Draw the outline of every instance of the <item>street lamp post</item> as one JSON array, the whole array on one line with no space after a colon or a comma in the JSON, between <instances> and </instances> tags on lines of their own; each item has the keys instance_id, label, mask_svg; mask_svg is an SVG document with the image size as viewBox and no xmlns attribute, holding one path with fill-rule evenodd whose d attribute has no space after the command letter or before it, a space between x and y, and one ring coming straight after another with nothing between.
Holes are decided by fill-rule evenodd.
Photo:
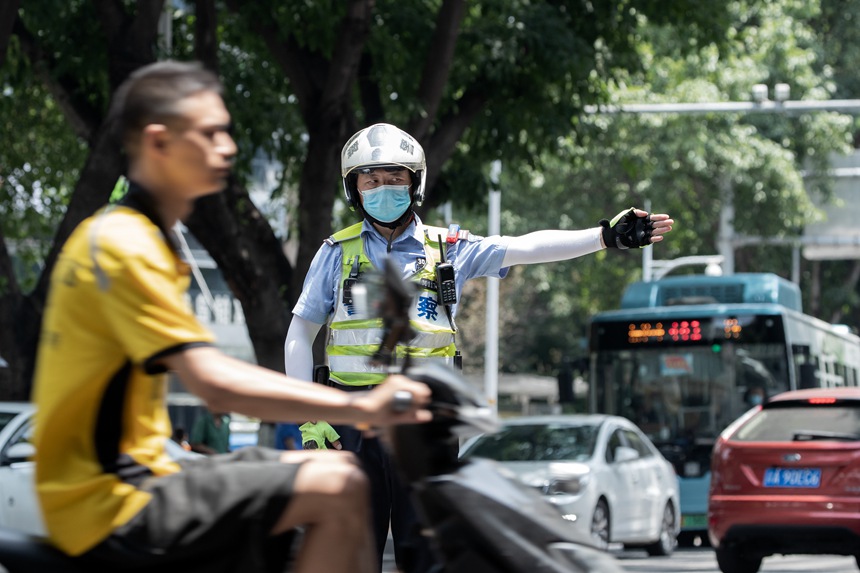
<instances>
[{"instance_id":1,"label":"street lamp post","mask_svg":"<svg viewBox=\"0 0 860 573\"><path fill-rule=\"evenodd\" d=\"M498 375L499 365L498 342L499 323L498 319L499 297L499 279L494 277L487 277L486 325L485 368L485 394L493 411L498 413ZM490 178L492 185L488 199L489 206L488 213L488 235L500 235L500 212L501 194L499 181L502 167L500 160L494 160L490 168Z\"/></svg>"},{"instance_id":2,"label":"street lamp post","mask_svg":"<svg viewBox=\"0 0 860 573\"><path fill-rule=\"evenodd\" d=\"M855 114L860 113L860 98L849 100L826 100L820 101L808 100L777 102L772 101L754 102L675 103L631 104L585 106L585 112L590 114L613 113L632 113L636 114L657 113L692 114L731 113L770 113L793 114L798 115L818 111L833 111L843 113Z\"/></svg>"},{"instance_id":3,"label":"street lamp post","mask_svg":"<svg viewBox=\"0 0 860 573\"><path fill-rule=\"evenodd\" d=\"M830 100L789 100L790 87L784 83L777 83L774 88L774 100L768 99L768 86L764 84L754 84L751 89L752 101L673 103L661 103L602 105L585 106L585 112L589 114L614 113L632 113L636 114L657 113L690 114L731 113L764 113L801 114L818 111L833 111L843 113L856 114L860 113L860 99Z\"/></svg>"}]
</instances>

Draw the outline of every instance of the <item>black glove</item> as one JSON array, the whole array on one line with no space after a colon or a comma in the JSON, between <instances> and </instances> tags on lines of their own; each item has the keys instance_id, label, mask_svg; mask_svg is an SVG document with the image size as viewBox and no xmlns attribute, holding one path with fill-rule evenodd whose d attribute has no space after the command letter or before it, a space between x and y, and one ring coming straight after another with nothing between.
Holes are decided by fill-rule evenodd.
<instances>
[{"instance_id":1,"label":"black glove","mask_svg":"<svg viewBox=\"0 0 860 573\"><path fill-rule=\"evenodd\" d=\"M607 248L617 248L621 249L640 248L651 244L651 236L653 228L653 224L650 218L650 214L643 217L636 216L633 207L620 213L610 221L603 219L598 222L602 229L602 235L603 241Z\"/></svg>"}]
</instances>

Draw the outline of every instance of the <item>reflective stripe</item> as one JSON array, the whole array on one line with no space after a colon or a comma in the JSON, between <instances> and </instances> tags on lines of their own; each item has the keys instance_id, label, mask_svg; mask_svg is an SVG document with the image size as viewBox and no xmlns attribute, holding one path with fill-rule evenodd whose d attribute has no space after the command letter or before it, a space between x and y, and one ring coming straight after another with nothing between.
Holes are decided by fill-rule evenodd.
<instances>
[{"instance_id":1,"label":"reflective stripe","mask_svg":"<svg viewBox=\"0 0 860 573\"><path fill-rule=\"evenodd\" d=\"M443 357L454 357L456 350L454 343L444 347L431 349L400 346L396 347L396 357L401 358L408 356L412 358ZM368 346L328 346L330 358L346 356L353 357L364 357L365 361L378 349L378 345L372 345ZM336 370L332 366L331 370Z\"/></svg>"},{"instance_id":2,"label":"reflective stripe","mask_svg":"<svg viewBox=\"0 0 860 573\"><path fill-rule=\"evenodd\" d=\"M384 380L389 370L387 366L376 366L369 364L368 357L377 350L378 346L349 346L345 347L330 347L328 358L331 378L341 384L349 386L364 386L378 384ZM397 351L398 362L402 362L408 352L411 364L418 365L436 363L448 366L453 366L453 357L456 350L456 345L452 344L444 348L436 349L422 349L398 346Z\"/></svg>"},{"instance_id":3,"label":"reflective stripe","mask_svg":"<svg viewBox=\"0 0 860 573\"><path fill-rule=\"evenodd\" d=\"M331 373L330 378L335 381L340 385L345 386L364 387L376 385L384 381L388 374L364 373L356 373L352 372L347 374L347 377L343 377L336 373Z\"/></svg>"},{"instance_id":4,"label":"reflective stripe","mask_svg":"<svg viewBox=\"0 0 860 573\"><path fill-rule=\"evenodd\" d=\"M387 366L375 366L370 364L366 357L354 356L339 356L330 358L331 365L338 368L338 371L343 371L351 373L373 373L386 374L389 370ZM453 357L442 357L414 358L410 358L410 363L414 366L431 363L437 363L451 366L453 363Z\"/></svg>"},{"instance_id":5,"label":"reflective stripe","mask_svg":"<svg viewBox=\"0 0 860 573\"><path fill-rule=\"evenodd\" d=\"M384 330L375 328L362 330L350 329L338 329L332 328L329 343L330 347L339 346L372 346L375 350L382 343ZM445 347L453 343L453 335L449 332L442 331L440 332L416 332L416 336L408 342L408 346L424 349L436 349Z\"/></svg>"},{"instance_id":6,"label":"reflective stripe","mask_svg":"<svg viewBox=\"0 0 860 573\"><path fill-rule=\"evenodd\" d=\"M369 364L366 356L329 356L329 362L332 369L331 377L343 385L356 386L362 386L376 384L384 380L389 371L389 366L374 366ZM453 366L453 357L447 356L435 356L433 357L410 357L410 363L415 366L433 363L442 364L448 366ZM364 375L376 375L371 378Z\"/></svg>"}]
</instances>

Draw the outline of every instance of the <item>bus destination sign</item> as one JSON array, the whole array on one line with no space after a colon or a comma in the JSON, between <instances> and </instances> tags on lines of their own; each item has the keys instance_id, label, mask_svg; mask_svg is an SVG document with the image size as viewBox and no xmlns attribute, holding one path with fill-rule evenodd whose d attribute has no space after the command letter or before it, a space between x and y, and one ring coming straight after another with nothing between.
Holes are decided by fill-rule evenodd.
<instances>
[{"instance_id":1,"label":"bus destination sign","mask_svg":"<svg viewBox=\"0 0 860 573\"><path fill-rule=\"evenodd\" d=\"M602 321L593 323L592 343L595 348L622 348L634 346L670 346L692 344L719 344L727 342L762 343L772 342L784 339L782 328L782 320L780 316L752 314L748 315L729 315L706 317L682 317L666 319L657 317L634 320L626 320Z\"/></svg>"}]
</instances>

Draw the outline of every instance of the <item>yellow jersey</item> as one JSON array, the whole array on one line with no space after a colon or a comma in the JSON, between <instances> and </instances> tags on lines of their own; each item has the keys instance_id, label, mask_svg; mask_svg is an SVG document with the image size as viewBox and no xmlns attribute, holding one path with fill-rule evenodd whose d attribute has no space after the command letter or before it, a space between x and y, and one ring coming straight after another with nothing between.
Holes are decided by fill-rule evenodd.
<instances>
[{"instance_id":1,"label":"yellow jersey","mask_svg":"<svg viewBox=\"0 0 860 573\"><path fill-rule=\"evenodd\" d=\"M144 478L177 472L180 467L165 454L164 443L172 434L166 405L167 373L157 362L158 358L193 346L213 344L213 335L198 322L184 296L190 282L189 266L180 259L154 220L140 211L123 205L107 207L80 224L67 241L52 273L40 338L32 397L36 407L36 486L47 531L53 543L71 555L81 554L107 537L113 529L127 522L147 504L150 495L136 488Z\"/></svg>"}]
</instances>

